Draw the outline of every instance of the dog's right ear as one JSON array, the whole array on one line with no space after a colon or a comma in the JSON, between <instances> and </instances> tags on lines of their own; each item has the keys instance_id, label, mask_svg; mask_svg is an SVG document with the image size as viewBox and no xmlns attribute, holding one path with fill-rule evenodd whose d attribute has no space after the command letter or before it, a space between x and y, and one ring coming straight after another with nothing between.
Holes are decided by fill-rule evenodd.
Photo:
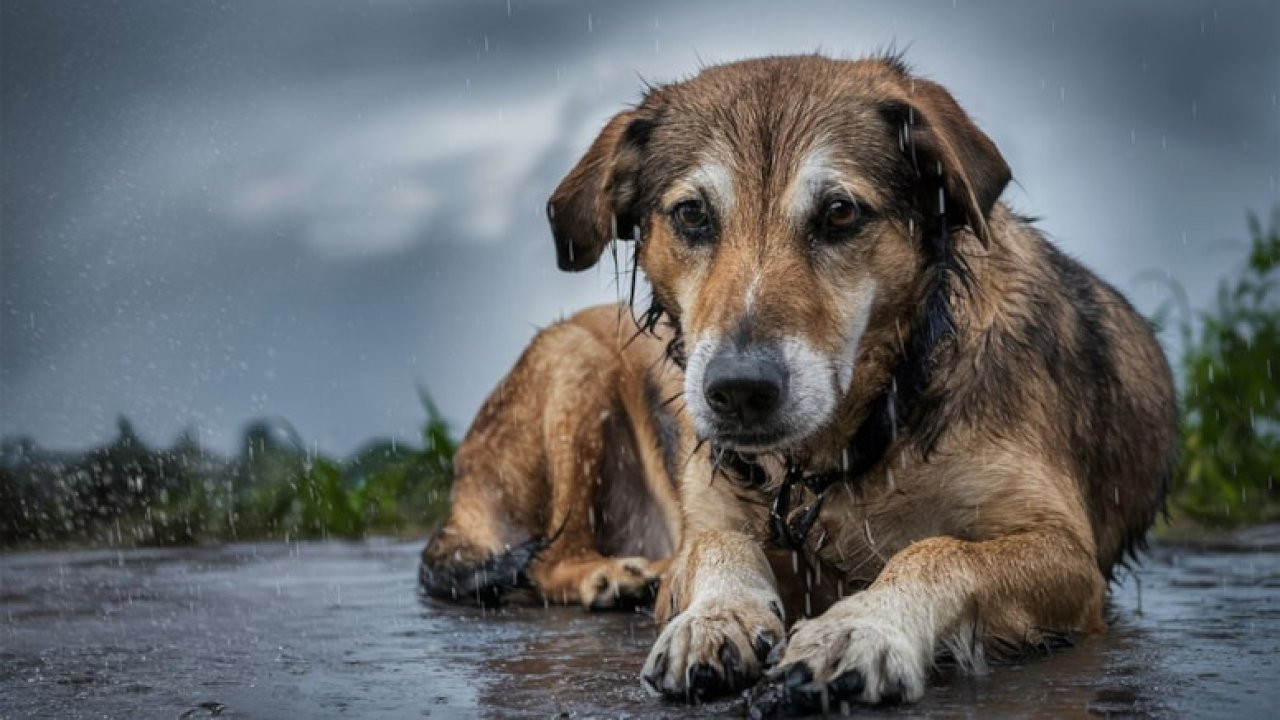
<instances>
[{"instance_id":1,"label":"dog's right ear","mask_svg":"<svg viewBox=\"0 0 1280 720\"><path fill-rule=\"evenodd\" d=\"M640 219L637 215L638 188L637 179L643 147L654 124L635 109L616 114L607 124L585 154L557 187L547 204L547 215L555 241L558 267L562 270L580 271L593 266L612 238L633 239L633 228Z\"/></svg>"},{"instance_id":2,"label":"dog's right ear","mask_svg":"<svg viewBox=\"0 0 1280 720\"><path fill-rule=\"evenodd\" d=\"M949 223L969 226L985 247L991 240L987 220L997 200L1011 179L1010 169L994 142L977 127L952 96L942 86L927 80L902 75L900 82L904 92L901 98L886 103L881 107L895 127L901 128L901 137L920 177L940 183L946 197L936 209L943 211Z\"/></svg>"}]
</instances>

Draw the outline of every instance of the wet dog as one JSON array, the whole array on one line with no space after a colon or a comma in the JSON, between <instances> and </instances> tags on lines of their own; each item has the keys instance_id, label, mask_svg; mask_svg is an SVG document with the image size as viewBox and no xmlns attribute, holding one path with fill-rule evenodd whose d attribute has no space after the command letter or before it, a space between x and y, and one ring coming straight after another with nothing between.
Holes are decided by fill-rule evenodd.
<instances>
[{"instance_id":1,"label":"wet dog","mask_svg":"<svg viewBox=\"0 0 1280 720\"><path fill-rule=\"evenodd\" d=\"M1102 604L1113 567L1138 548L1162 504L1174 453L1175 403L1169 368L1149 327L1119 293L1054 247L1029 222L998 202L1011 173L997 148L941 86L913 75L896 57L843 62L814 56L758 59L708 68L689 80L650 89L638 105L615 116L552 195L549 214L561 269L590 268L614 238L630 239L654 294L646 325L658 332L611 356L570 343L540 352L543 374L518 368L504 385L516 404L483 410L477 424L493 424L492 412L519 413L521 426L577 428L558 446L544 430L540 463L599 463L620 420L632 432L622 447L641 446L644 496L663 498L669 479L678 485L678 503L658 502L673 552L655 603L661 631L642 671L644 685L669 698L698 700L758 685L754 710L820 710L855 702L913 701L922 695L935 658L946 655L969 670L1102 627ZM557 529L569 506L546 480L522 479L540 490L534 535L481 530L483 552L452 551L472 567L508 569L493 558L525 559ZM450 528L487 527L525 501L489 491L490 504L459 514L460 487ZM681 368L664 381L684 389L670 406L636 391L661 363L661 344ZM510 441L472 430L459 470L474 456L503 457ZM628 406L608 378L625 366L631 373ZM570 408L554 396L561 374L576 376ZM476 486L507 487L511 482L489 472Z\"/></svg>"}]
</instances>

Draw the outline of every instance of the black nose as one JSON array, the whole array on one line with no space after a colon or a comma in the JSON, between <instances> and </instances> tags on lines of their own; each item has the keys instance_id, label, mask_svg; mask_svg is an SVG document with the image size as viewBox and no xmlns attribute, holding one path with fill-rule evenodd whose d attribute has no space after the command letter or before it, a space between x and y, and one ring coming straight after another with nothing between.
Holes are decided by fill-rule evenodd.
<instances>
[{"instance_id":1,"label":"black nose","mask_svg":"<svg viewBox=\"0 0 1280 720\"><path fill-rule=\"evenodd\" d=\"M724 350L712 357L705 370L703 390L708 403L715 413L727 419L732 418L744 424L754 424L768 420L779 406L787 376L781 365L764 353Z\"/></svg>"}]
</instances>

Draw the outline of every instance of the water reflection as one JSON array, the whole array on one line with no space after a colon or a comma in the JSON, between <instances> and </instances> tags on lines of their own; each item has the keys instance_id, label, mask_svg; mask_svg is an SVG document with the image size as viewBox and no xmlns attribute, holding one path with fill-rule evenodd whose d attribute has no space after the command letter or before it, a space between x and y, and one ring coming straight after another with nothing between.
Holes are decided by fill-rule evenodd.
<instances>
[{"instance_id":1,"label":"water reflection","mask_svg":"<svg viewBox=\"0 0 1280 720\"><path fill-rule=\"evenodd\" d=\"M19 553L0 556L0 716L101 716L222 717L453 716L461 712L504 716L740 716L744 707L737 697L690 710L652 700L640 687L636 674L656 634L649 616L639 613L591 615L574 608L515 606L490 610L420 599L414 583L418 544L369 543L276 544L157 550ZM876 711L890 715L971 716L1269 716L1280 698L1276 680L1280 640L1280 547L1249 553L1158 546L1140 569L1124 577L1111 594L1109 634L975 677L942 667L925 699L917 706Z\"/></svg>"}]
</instances>

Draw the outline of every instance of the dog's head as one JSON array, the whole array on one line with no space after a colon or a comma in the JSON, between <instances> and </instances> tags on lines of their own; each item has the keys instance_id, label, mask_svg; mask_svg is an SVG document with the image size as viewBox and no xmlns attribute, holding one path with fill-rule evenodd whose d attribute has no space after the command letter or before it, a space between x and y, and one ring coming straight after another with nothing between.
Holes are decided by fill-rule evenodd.
<instances>
[{"instance_id":1,"label":"dog's head","mask_svg":"<svg viewBox=\"0 0 1280 720\"><path fill-rule=\"evenodd\" d=\"M650 281L656 301L680 325L687 353L685 400L699 435L721 446L757 451L795 447L831 421L852 387L859 362L891 362L887 345L916 324L938 262L949 252L947 236L961 233L988 242L987 218L1011 175L993 142L978 130L943 87L911 76L895 58L850 61L782 56L708 68L692 79L651 90L637 107L616 115L553 194L548 209L561 269L581 270L594 264L609 241L640 231L639 262Z\"/></svg>"}]
</instances>

